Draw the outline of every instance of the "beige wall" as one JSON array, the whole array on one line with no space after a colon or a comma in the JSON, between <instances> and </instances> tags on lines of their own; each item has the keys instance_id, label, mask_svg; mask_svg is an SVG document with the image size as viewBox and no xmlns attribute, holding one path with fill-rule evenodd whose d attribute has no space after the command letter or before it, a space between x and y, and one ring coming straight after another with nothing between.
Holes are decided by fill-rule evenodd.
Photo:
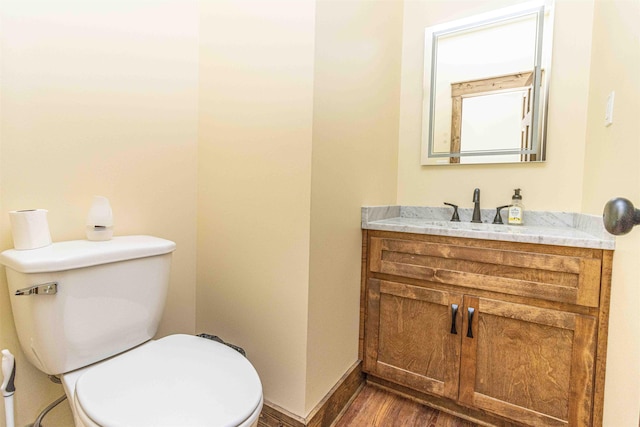
<instances>
[{"instance_id":1,"label":"beige wall","mask_svg":"<svg viewBox=\"0 0 640 427\"><path fill-rule=\"evenodd\" d=\"M304 418L357 359L360 243L359 208L361 204L395 202L396 153L401 12L401 2L207 2L201 5L200 108L197 329L217 334L244 347L261 376L266 400Z\"/></svg>"},{"instance_id":2,"label":"beige wall","mask_svg":"<svg viewBox=\"0 0 640 427\"><path fill-rule=\"evenodd\" d=\"M640 86L640 6L640 2L627 0L598 1L595 7L588 122L586 144L585 171L583 181L583 211L599 215L606 201L614 197L625 197L640 206ZM604 426L637 426L640 412L640 314L637 308L640 301L640 231L636 228L632 233L617 238L614 258L605 401ZM608 95L611 91L615 91L614 123L609 127L604 126L604 113Z\"/></svg>"},{"instance_id":3,"label":"beige wall","mask_svg":"<svg viewBox=\"0 0 640 427\"><path fill-rule=\"evenodd\" d=\"M2 2L2 14L0 151L0 251L12 247L7 210L34 208L48 208L51 233L55 241L84 238L85 219L93 194L105 195L111 200L115 219L115 235L152 234L173 240L177 243L167 304L159 335L175 332L193 333L195 329L196 180L198 68L198 26L196 1L173 0L162 1L130 0L126 2L11 0ZM17 357L16 425L22 426L33 422L40 411L63 391L30 365L22 355L15 333L3 271L0 275L0 348L9 348Z\"/></svg>"},{"instance_id":4,"label":"beige wall","mask_svg":"<svg viewBox=\"0 0 640 427\"><path fill-rule=\"evenodd\" d=\"M398 204L440 206L445 201L469 208L472 204L472 194L475 187L481 188L481 204L483 208L493 208L510 202L514 188L522 188L525 207L532 210L578 211L581 205L589 76L593 0L556 0L550 101L548 127L548 161L542 164L528 165L496 165L420 166L420 157L423 71L424 27L521 2L517 0L456 1L446 0L405 1L404 17L398 175ZM463 174L467 179L459 179Z\"/></svg>"},{"instance_id":5,"label":"beige wall","mask_svg":"<svg viewBox=\"0 0 640 427\"><path fill-rule=\"evenodd\" d=\"M402 1L318 1L316 11L313 143L311 202L311 222L306 404L306 414L314 407L357 359L361 248L360 207L364 205L393 204L396 198L397 145L399 101L400 54L402 30Z\"/></svg>"},{"instance_id":6,"label":"beige wall","mask_svg":"<svg viewBox=\"0 0 640 427\"><path fill-rule=\"evenodd\" d=\"M300 415L304 415L308 300L310 196L312 133L314 22L315 1L246 1L201 2L200 65L200 140L198 156L198 261L197 330L212 333L245 348L261 377L266 399Z\"/></svg>"}]
</instances>

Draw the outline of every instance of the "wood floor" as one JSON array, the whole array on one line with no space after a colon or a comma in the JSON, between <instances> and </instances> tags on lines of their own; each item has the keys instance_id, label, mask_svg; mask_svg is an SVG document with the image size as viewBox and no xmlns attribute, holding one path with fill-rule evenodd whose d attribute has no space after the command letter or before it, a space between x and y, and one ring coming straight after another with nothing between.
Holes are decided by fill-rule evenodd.
<instances>
[{"instance_id":1,"label":"wood floor","mask_svg":"<svg viewBox=\"0 0 640 427\"><path fill-rule=\"evenodd\" d=\"M372 385L365 385L344 413L333 427L477 427L477 424L467 421L425 406L406 398L391 393Z\"/></svg>"}]
</instances>

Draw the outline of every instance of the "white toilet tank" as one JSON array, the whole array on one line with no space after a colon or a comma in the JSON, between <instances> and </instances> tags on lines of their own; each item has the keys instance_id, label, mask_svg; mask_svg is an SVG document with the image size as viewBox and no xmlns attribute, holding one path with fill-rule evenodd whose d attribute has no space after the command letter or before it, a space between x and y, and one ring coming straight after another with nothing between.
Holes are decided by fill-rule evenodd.
<instances>
[{"instance_id":1,"label":"white toilet tank","mask_svg":"<svg viewBox=\"0 0 640 427\"><path fill-rule=\"evenodd\" d=\"M175 249L175 242L150 236L120 236L108 241L91 241L83 240L54 243L47 247L31 250L8 250L0 253L0 263L5 265L10 297L16 328L22 349L31 363L47 374L60 374L86 366L127 350L152 338L157 331L166 299L172 253Z\"/></svg>"}]
</instances>

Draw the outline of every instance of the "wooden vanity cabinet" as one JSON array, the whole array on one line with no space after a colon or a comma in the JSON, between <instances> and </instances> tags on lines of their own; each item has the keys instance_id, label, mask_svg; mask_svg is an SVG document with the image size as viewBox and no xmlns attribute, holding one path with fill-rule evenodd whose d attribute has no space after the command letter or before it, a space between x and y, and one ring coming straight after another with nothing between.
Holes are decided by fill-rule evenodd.
<instances>
[{"instance_id":1,"label":"wooden vanity cabinet","mask_svg":"<svg viewBox=\"0 0 640 427\"><path fill-rule=\"evenodd\" d=\"M458 395L459 367L461 344L460 335L450 333L453 315L460 330L462 326L460 321L461 317L459 311L452 315L451 306L462 308L462 295L400 283L370 279L367 301L366 343L364 365L365 371L424 392L455 399Z\"/></svg>"},{"instance_id":2,"label":"wooden vanity cabinet","mask_svg":"<svg viewBox=\"0 0 640 427\"><path fill-rule=\"evenodd\" d=\"M371 381L381 379L388 388L398 384L400 391L415 390L413 397L463 417L487 424L541 426L589 426L601 424L611 251L376 231L364 231L362 356L364 369Z\"/></svg>"}]
</instances>

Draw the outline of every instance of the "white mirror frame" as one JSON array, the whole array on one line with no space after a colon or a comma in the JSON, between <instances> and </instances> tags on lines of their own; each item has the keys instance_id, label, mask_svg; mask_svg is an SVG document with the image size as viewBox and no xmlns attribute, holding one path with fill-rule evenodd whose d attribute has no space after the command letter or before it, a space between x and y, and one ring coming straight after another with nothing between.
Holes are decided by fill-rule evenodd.
<instances>
[{"instance_id":1,"label":"white mirror frame","mask_svg":"<svg viewBox=\"0 0 640 427\"><path fill-rule=\"evenodd\" d=\"M449 159L470 156L488 156L522 154L533 154L537 156L536 162L544 161L546 157L546 122L550 71L553 15L553 0L534 0L509 7L425 28L423 99L421 165L450 165ZM438 37L510 19L532 14L536 14L537 20L537 25L532 102L533 106L532 141L533 145L531 149L517 150L488 150L458 153L433 152L433 135L435 111L435 97L432 88L436 87L437 43ZM542 73L543 54L546 62L546 71ZM548 16L549 28L544 28L545 16ZM485 163L510 163L504 162L488 161Z\"/></svg>"}]
</instances>

